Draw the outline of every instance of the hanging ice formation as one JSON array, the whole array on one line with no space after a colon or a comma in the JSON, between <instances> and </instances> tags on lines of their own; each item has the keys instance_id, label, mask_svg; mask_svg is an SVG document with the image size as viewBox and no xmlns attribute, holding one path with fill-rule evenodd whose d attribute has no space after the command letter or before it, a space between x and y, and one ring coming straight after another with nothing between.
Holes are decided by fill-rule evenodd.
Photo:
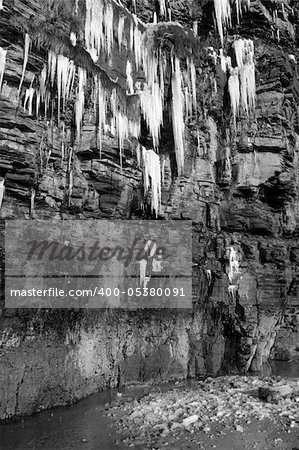
<instances>
[{"instance_id":1,"label":"hanging ice formation","mask_svg":"<svg viewBox=\"0 0 299 450\"><path fill-rule=\"evenodd\" d=\"M72 45L75 46L76 46L77 41L77 37L75 33L73 32L71 32L70 35L70 40Z\"/></svg>"},{"instance_id":2,"label":"hanging ice formation","mask_svg":"<svg viewBox=\"0 0 299 450\"><path fill-rule=\"evenodd\" d=\"M230 76L228 84L234 122L236 122L236 118L237 114L240 106L247 114L255 108L255 100L256 92L255 75L254 52L254 46L252 40L239 39L234 42L233 47L235 51L237 66L230 69Z\"/></svg>"},{"instance_id":3,"label":"hanging ice formation","mask_svg":"<svg viewBox=\"0 0 299 450\"><path fill-rule=\"evenodd\" d=\"M241 100L241 104L243 108L247 113L255 108L255 98L256 92L255 75L254 52L254 45L252 40L248 40L238 39L233 45L235 50L236 58L240 73Z\"/></svg>"},{"instance_id":4,"label":"hanging ice formation","mask_svg":"<svg viewBox=\"0 0 299 450\"><path fill-rule=\"evenodd\" d=\"M25 75L28 59L29 53L29 49L31 41L31 40L28 34L26 32L25 36L24 55L23 65L22 74L18 90L19 94L20 94L21 90Z\"/></svg>"},{"instance_id":5,"label":"hanging ice formation","mask_svg":"<svg viewBox=\"0 0 299 450\"><path fill-rule=\"evenodd\" d=\"M137 154L138 161L143 170L144 188L145 193L147 193L151 187L151 209L153 214L155 211L156 217L159 214L161 205L161 185L162 181L161 172L161 166L160 159L159 155L152 150L147 150L144 146L139 146Z\"/></svg>"},{"instance_id":6,"label":"hanging ice formation","mask_svg":"<svg viewBox=\"0 0 299 450\"><path fill-rule=\"evenodd\" d=\"M32 115L33 99L35 93L35 89L32 86L32 82L30 86L30 87L26 89L24 105L24 109L27 109L30 116ZM32 81L33 83L33 80Z\"/></svg>"},{"instance_id":7,"label":"hanging ice formation","mask_svg":"<svg viewBox=\"0 0 299 450\"><path fill-rule=\"evenodd\" d=\"M93 60L97 62L102 52L110 56L114 43L113 31L115 30L118 51L122 52L124 46L131 54L126 66L127 94L133 95L137 91L139 95L141 109L146 123L153 139L153 147L156 151L159 146L160 132L163 121L164 99L164 74L168 69L165 56L162 51L154 48L154 35L155 29L158 25L144 26L134 13L131 17L125 15L113 14L114 3L99 2L98 0L86 0L85 42L86 48ZM173 128L178 171L182 174L184 158L184 126L185 116L191 115L192 110L196 110L196 73L192 57L187 60L187 77L183 78L179 60L173 62L174 67L172 83L173 95L172 106ZM124 139L132 134L136 135L140 130L136 120L125 120L123 111L119 114L116 107L112 105L112 116L110 126L110 130L113 135L119 127L119 141L121 148ZM140 90L133 77L142 69L145 76L145 82ZM160 15L167 17L167 5L165 0L160 0ZM106 102L111 98L112 103L116 103L114 94L107 96Z\"/></svg>"},{"instance_id":8,"label":"hanging ice formation","mask_svg":"<svg viewBox=\"0 0 299 450\"><path fill-rule=\"evenodd\" d=\"M238 68L231 68L230 71L230 76L228 82L228 87L230 98L232 112L234 120L234 123L236 123L236 117L237 117L239 113L240 101L240 87L239 76L239 72Z\"/></svg>"},{"instance_id":9,"label":"hanging ice formation","mask_svg":"<svg viewBox=\"0 0 299 450\"><path fill-rule=\"evenodd\" d=\"M126 17L122 16L119 18L118 27L118 31L117 36L119 49L120 51L123 44L124 30L125 18Z\"/></svg>"},{"instance_id":10,"label":"hanging ice formation","mask_svg":"<svg viewBox=\"0 0 299 450\"><path fill-rule=\"evenodd\" d=\"M220 49L219 52L219 56L221 68L222 68L223 72L225 72L232 67L231 61L231 57L227 56L224 56L223 49Z\"/></svg>"},{"instance_id":11,"label":"hanging ice formation","mask_svg":"<svg viewBox=\"0 0 299 450\"><path fill-rule=\"evenodd\" d=\"M97 61L102 51L109 55L111 54L113 42L113 8L111 3L104 5L101 1L95 0L86 0L86 10L85 33L85 37L86 47L91 56L94 61Z\"/></svg>"},{"instance_id":12,"label":"hanging ice formation","mask_svg":"<svg viewBox=\"0 0 299 450\"><path fill-rule=\"evenodd\" d=\"M161 127L163 123L164 99L164 81L166 72L169 70L165 54L160 50L155 50L150 46L154 39L153 33L158 26L153 25L148 27L142 44L142 64L146 82L143 87L143 90L139 92L142 112L152 137L154 150L158 150L159 144ZM184 161L184 139L185 119L194 112L196 113L197 106L196 95L196 72L192 56L186 58L186 70L181 69L179 59L173 54L171 58L172 74L171 82L172 92L171 113L177 165L179 174L183 173Z\"/></svg>"},{"instance_id":13,"label":"hanging ice formation","mask_svg":"<svg viewBox=\"0 0 299 450\"><path fill-rule=\"evenodd\" d=\"M76 129L77 133L77 139L79 140L80 138L84 112L85 93L84 90L86 83L86 70L80 67L78 69L78 82L76 98L75 105Z\"/></svg>"},{"instance_id":14,"label":"hanging ice formation","mask_svg":"<svg viewBox=\"0 0 299 450\"><path fill-rule=\"evenodd\" d=\"M160 11L160 15L163 17L166 17L167 13L166 2L165 0L159 0Z\"/></svg>"},{"instance_id":15,"label":"hanging ice formation","mask_svg":"<svg viewBox=\"0 0 299 450\"><path fill-rule=\"evenodd\" d=\"M132 74L132 66L130 61L128 59L126 68L127 86L127 93L131 95L134 94L134 86Z\"/></svg>"},{"instance_id":16,"label":"hanging ice formation","mask_svg":"<svg viewBox=\"0 0 299 450\"><path fill-rule=\"evenodd\" d=\"M6 180L2 179L0 181L0 208L1 210L4 194L5 189L4 182Z\"/></svg>"},{"instance_id":17,"label":"hanging ice formation","mask_svg":"<svg viewBox=\"0 0 299 450\"><path fill-rule=\"evenodd\" d=\"M140 115L138 109L140 107L152 137L154 150L145 159L145 164L150 165L145 179L150 180L153 185L153 210L158 211L161 181L160 180L159 158L156 153L159 145L161 127L163 123L164 99L164 78L169 71L167 55L163 50L155 48L154 34L159 26L141 24L136 16L120 16L114 13L115 4L96 0L86 0L85 45L93 60L98 62L100 55L110 55L114 44L114 31L118 52L131 52L126 66L127 84L127 93L132 95L137 93L140 101L126 99L116 86L107 87L102 81L100 73L88 79L86 69L77 66L64 55L49 51L48 62L33 85L26 89L24 105L32 115L34 106L38 116L42 106L47 117L51 98L52 111L57 111L58 124L69 100L75 93L75 120L77 141L79 141L84 117L85 91L91 87L97 120L97 128L99 147L101 152L103 135L108 132L118 138L121 156L127 139L133 136L138 139L140 135ZM196 72L192 56L185 57L184 68L181 68L180 60L173 51L171 56L172 74L171 84L172 92L171 113L178 171L182 174L184 162L184 141L185 119L196 111ZM21 89L25 74L30 46L30 37L26 34L25 39L24 61L19 90ZM145 83L135 82L135 76L143 70ZM1 51L0 76L3 71L4 49ZM71 44L76 44L75 36L71 35ZM158 173L155 177L152 171L155 166ZM79 13L76 5L75 14ZM137 108L132 108L132 103Z\"/></svg>"},{"instance_id":18,"label":"hanging ice formation","mask_svg":"<svg viewBox=\"0 0 299 450\"><path fill-rule=\"evenodd\" d=\"M180 67L180 61L175 55L172 60L172 114L173 130L175 146L178 174L181 175L184 167L184 135L185 131L184 116L184 99L182 89L182 75Z\"/></svg>"},{"instance_id":19,"label":"hanging ice formation","mask_svg":"<svg viewBox=\"0 0 299 450\"><path fill-rule=\"evenodd\" d=\"M163 123L164 93L164 80L165 60L162 55L157 53L152 47L152 37L150 33L144 36L142 44L142 64L146 82L140 94L141 108L149 130L152 136L154 149L158 148L160 136L160 130Z\"/></svg>"},{"instance_id":20,"label":"hanging ice formation","mask_svg":"<svg viewBox=\"0 0 299 450\"><path fill-rule=\"evenodd\" d=\"M100 154L101 156L102 148L102 136L105 130L106 119L107 103L106 93L102 86L101 78L97 75L95 75L94 80L94 105L98 112L98 135L100 147Z\"/></svg>"},{"instance_id":21,"label":"hanging ice formation","mask_svg":"<svg viewBox=\"0 0 299 450\"><path fill-rule=\"evenodd\" d=\"M6 59L7 51L0 47L0 93L1 91L1 90L3 79L5 68L6 63Z\"/></svg>"},{"instance_id":22,"label":"hanging ice formation","mask_svg":"<svg viewBox=\"0 0 299 450\"><path fill-rule=\"evenodd\" d=\"M3 0L0 0L0 11L3 10Z\"/></svg>"},{"instance_id":23,"label":"hanging ice formation","mask_svg":"<svg viewBox=\"0 0 299 450\"><path fill-rule=\"evenodd\" d=\"M215 15L216 17L217 26L220 38L222 45L223 45L224 36L223 35L223 30L224 26L228 26L230 24L231 18L231 12L230 1L228 0L214 0Z\"/></svg>"},{"instance_id":24,"label":"hanging ice formation","mask_svg":"<svg viewBox=\"0 0 299 450\"><path fill-rule=\"evenodd\" d=\"M232 11L230 3L233 1L229 0L214 0L214 7L218 31L222 45L224 40L224 28L231 25L231 13ZM234 0L234 4L236 9L238 24L242 13L242 7L250 9L250 0Z\"/></svg>"}]
</instances>

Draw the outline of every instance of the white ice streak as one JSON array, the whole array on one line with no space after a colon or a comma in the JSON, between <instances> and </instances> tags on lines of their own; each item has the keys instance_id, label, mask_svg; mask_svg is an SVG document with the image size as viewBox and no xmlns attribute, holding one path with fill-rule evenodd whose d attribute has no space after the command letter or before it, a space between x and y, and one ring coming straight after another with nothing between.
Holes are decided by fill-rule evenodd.
<instances>
[{"instance_id":1,"label":"white ice streak","mask_svg":"<svg viewBox=\"0 0 299 450\"><path fill-rule=\"evenodd\" d=\"M182 90L182 73L180 67L180 61L175 55L172 59L172 115L173 131L178 174L181 175L183 171L184 167L184 144L185 146L184 137L185 132L184 113L184 96Z\"/></svg>"},{"instance_id":2,"label":"white ice streak","mask_svg":"<svg viewBox=\"0 0 299 450\"><path fill-rule=\"evenodd\" d=\"M25 75L28 59L31 40L28 34L26 32L25 36L24 55L23 65L21 78L18 90L19 96L21 91L21 90Z\"/></svg>"},{"instance_id":3,"label":"white ice streak","mask_svg":"<svg viewBox=\"0 0 299 450\"><path fill-rule=\"evenodd\" d=\"M6 60L7 50L6 50L1 47L0 48L0 93L1 91L1 90L3 79L6 63Z\"/></svg>"}]
</instances>

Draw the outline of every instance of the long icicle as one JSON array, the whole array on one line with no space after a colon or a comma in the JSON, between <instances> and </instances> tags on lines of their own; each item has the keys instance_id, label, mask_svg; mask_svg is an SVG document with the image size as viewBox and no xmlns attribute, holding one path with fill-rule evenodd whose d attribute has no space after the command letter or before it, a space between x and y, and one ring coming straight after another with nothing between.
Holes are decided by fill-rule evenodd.
<instances>
[{"instance_id":1,"label":"long icicle","mask_svg":"<svg viewBox=\"0 0 299 450\"><path fill-rule=\"evenodd\" d=\"M159 155L152 150L147 150L145 147L141 146L141 150L138 150L140 163L143 170L144 186L144 190L146 194L151 186L151 210L153 214L155 211L156 217L159 214L161 205L161 186L162 182L161 177L161 168L160 159Z\"/></svg>"},{"instance_id":2,"label":"long icicle","mask_svg":"<svg viewBox=\"0 0 299 450\"><path fill-rule=\"evenodd\" d=\"M0 211L1 209L3 200L5 191L4 181L5 182L4 178L0 180Z\"/></svg>"},{"instance_id":3,"label":"long icicle","mask_svg":"<svg viewBox=\"0 0 299 450\"><path fill-rule=\"evenodd\" d=\"M229 25L229 24L231 20L231 10L229 0L214 0L214 5L216 18L217 26L222 46L224 40L224 36L223 32L224 26Z\"/></svg>"},{"instance_id":4,"label":"long icicle","mask_svg":"<svg viewBox=\"0 0 299 450\"><path fill-rule=\"evenodd\" d=\"M178 174L181 175L183 171L184 167L184 134L185 130L184 117L184 98L182 90L182 83L181 74L180 63L179 59L174 55L172 58L172 113L173 131Z\"/></svg>"},{"instance_id":5,"label":"long icicle","mask_svg":"<svg viewBox=\"0 0 299 450\"><path fill-rule=\"evenodd\" d=\"M28 34L26 32L25 36L24 55L23 65L22 74L18 90L18 97L20 94L21 90L25 75L28 59L29 53L29 49L31 41L31 40Z\"/></svg>"},{"instance_id":6,"label":"long icicle","mask_svg":"<svg viewBox=\"0 0 299 450\"><path fill-rule=\"evenodd\" d=\"M6 63L6 59L7 51L0 47L0 94L1 92L1 91L3 79L5 68Z\"/></svg>"},{"instance_id":7,"label":"long icicle","mask_svg":"<svg viewBox=\"0 0 299 450\"><path fill-rule=\"evenodd\" d=\"M86 70L80 67L78 69L78 79L77 94L75 104L76 129L77 133L77 138L78 142L80 140L82 123L83 122L84 108L85 96L84 92L84 88L86 84Z\"/></svg>"}]
</instances>

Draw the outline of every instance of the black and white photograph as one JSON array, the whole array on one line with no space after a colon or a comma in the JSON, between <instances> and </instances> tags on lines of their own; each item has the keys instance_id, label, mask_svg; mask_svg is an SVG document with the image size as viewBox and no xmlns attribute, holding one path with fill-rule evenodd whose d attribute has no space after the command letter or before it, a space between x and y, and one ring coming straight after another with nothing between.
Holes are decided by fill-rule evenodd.
<instances>
[{"instance_id":1,"label":"black and white photograph","mask_svg":"<svg viewBox=\"0 0 299 450\"><path fill-rule=\"evenodd\" d=\"M0 450L299 450L299 0L0 0Z\"/></svg>"}]
</instances>

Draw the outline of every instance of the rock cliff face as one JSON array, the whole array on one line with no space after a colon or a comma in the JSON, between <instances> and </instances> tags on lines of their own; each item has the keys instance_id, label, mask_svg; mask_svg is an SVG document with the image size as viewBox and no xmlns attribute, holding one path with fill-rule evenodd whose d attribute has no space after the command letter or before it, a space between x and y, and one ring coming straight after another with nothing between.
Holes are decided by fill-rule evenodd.
<instances>
[{"instance_id":1,"label":"rock cliff face","mask_svg":"<svg viewBox=\"0 0 299 450\"><path fill-rule=\"evenodd\" d=\"M186 53L192 55L196 73L196 106L185 119L184 166L180 175L170 102L173 86L170 73L166 72L164 118L159 145L162 174L162 196L158 215L160 219L193 220L193 293L194 307L192 312L142 312L26 311L5 309L2 299L0 345L1 351L0 374L1 418L30 413L39 409L74 401L95 391L132 381L155 380L215 373L221 371L258 369L270 356L285 359L298 356L299 250L299 136L298 27L299 9L296 1L251 0L249 10L243 1L243 13L239 23L232 6L232 27L225 31L222 46L214 17L214 3L208 0L169 1L170 11L162 13L164 2L130 1L119 3L104 1L105 11L111 6L114 14L112 38L119 41L97 58L87 51L84 29L88 1L32 0L5 0L0 15L0 47L7 52L0 101L0 177L5 187L0 213L2 219L46 219L157 218L151 207L153 192L144 190L142 166L138 155L140 143L149 150L153 146L151 135L140 112L137 84L143 84L145 75L141 70L134 70L133 90L129 82L127 62L135 51L130 42L131 22L144 34L146 26L133 17L134 12L145 22L151 21L155 11L159 20L171 18L181 23L160 23L154 26L155 37L168 58L174 51L186 66ZM230 72L220 55L229 55L236 68L233 44L239 38L253 41L256 85L256 106L248 111L241 109L234 121L232 96L229 88ZM60 108L56 81L52 82L48 64L50 51L65 57L87 72L82 129L80 122L80 72L76 72L66 105ZM94 108L94 76L100 77L104 91L117 98L118 111L133 124L141 122L141 134L132 130L120 139L120 121L116 123L117 133L110 128L101 133L101 109ZM47 71L47 92L42 90L42 70ZM118 24L122 16L125 22L121 44ZM113 104L110 100L107 116L114 118ZM195 21L199 35L190 30ZM26 65L26 40L29 45Z\"/></svg>"}]
</instances>

